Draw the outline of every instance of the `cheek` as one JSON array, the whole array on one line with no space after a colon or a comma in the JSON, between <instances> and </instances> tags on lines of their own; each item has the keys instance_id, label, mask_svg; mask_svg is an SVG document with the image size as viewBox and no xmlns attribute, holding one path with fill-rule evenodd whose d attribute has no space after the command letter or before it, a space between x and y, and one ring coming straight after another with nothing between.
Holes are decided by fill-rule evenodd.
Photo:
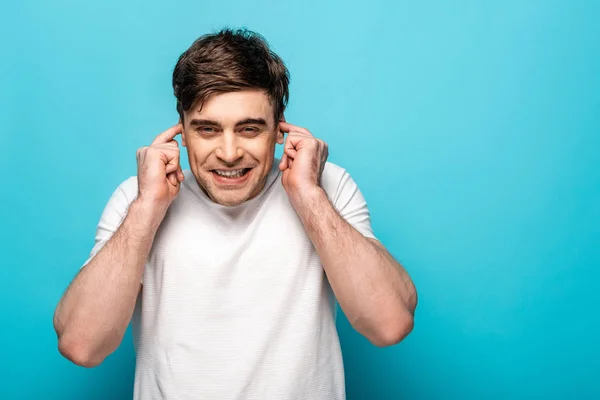
<instances>
[{"instance_id":1,"label":"cheek","mask_svg":"<svg viewBox=\"0 0 600 400\"><path fill-rule=\"evenodd\" d=\"M254 157L263 160L273 155L274 149L276 142L275 137L262 137L249 140L244 143L244 150Z\"/></svg>"},{"instance_id":2,"label":"cheek","mask_svg":"<svg viewBox=\"0 0 600 400\"><path fill-rule=\"evenodd\" d=\"M196 164L202 164L207 161L214 149L211 147L211 143L199 140L187 141L187 147L188 156L191 163L192 161Z\"/></svg>"}]
</instances>

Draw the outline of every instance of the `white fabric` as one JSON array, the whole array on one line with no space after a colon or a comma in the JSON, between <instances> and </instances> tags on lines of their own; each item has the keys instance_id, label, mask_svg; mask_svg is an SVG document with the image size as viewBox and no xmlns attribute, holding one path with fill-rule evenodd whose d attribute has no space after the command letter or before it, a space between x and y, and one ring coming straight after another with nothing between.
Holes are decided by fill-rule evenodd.
<instances>
[{"instance_id":1,"label":"white fabric","mask_svg":"<svg viewBox=\"0 0 600 400\"><path fill-rule=\"evenodd\" d=\"M289 201L281 182L276 159L265 188L257 197L235 207L226 207L212 202L200 188L189 170L183 171L186 178L177 197L171 205L156 235L143 276L143 285L133 318L133 332L137 356L134 393L134 399L224 399L297 400L345 399L345 388L342 358L335 322L335 299L315 249ZM331 163L326 164L321 183L338 212L363 235L373 237L367 205L357 186L345 170ZM132 177L122 183L110 199L99 222L95 245L86 264L101 249L125 217L128 206L137 196L137 177Z\"/></svg>"}]
</instances>

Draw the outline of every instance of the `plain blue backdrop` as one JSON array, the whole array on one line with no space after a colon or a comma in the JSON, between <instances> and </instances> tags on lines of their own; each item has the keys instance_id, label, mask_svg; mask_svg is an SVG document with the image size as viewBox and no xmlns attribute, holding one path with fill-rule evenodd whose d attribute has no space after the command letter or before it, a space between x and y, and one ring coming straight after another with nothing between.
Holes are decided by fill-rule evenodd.
<instances>
[{"instance_id":1,"label":"plain blue backdrop","mask_svg":"<svg viewBox=\"0 0 600 400\"><path fill-rule=\"evenodd\" d=\"M346 367L348 399L600 399L600 318L598 310L600 247L600 2L594 1L321 1L25 1L0 5L0 138L2 179L0 217L0 305L0 399L130 399L132 392L134 354L129 333L120 349L94 370L74 366L59 356L51 316L62 293L90 252L99 215L116 185L135 173L135 151L178 120L169 79L177 58L197 36L224 26L247 27L262 33L290 67L292 79L288 121L310 129L330 144L330 160L347 168L359 184L371 208L375 232L412 275L421 295L413 334L398 346L378 350L352 330L344 317L338 322Z\"/></svg>"}]
</instances>

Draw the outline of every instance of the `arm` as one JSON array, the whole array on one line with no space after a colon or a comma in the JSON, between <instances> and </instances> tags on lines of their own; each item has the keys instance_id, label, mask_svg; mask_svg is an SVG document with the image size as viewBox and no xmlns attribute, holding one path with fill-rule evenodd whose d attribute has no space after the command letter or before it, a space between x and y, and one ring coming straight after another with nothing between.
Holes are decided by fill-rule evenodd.
<instances>
[{"instance_id":1,"label":"arm","mask_svg":"<svg viewBox=\"0 0 600 400\"><path fill-rule=\"evenodd\" d=\"M59 340L59 350L61 354L76 364L87 367L97 366L119 346L132 316L138 294L141 288L141 282L144 266L160 221L152 217L152 211L136 200L131 205L126 218L111 238L93 259L80 271L67 290L59 303L54 316L54 324Z\"/></svg>"},{"instance_id":2,"label":"arm","mask_svg":"<svg viewBox=\"0 0 600 400\"><path fill-rule=\"evenodd\" d=\"M397 343L410 333L413 327L413 317L417 301L416 289L407 273L377 240L366 237L342 217L330 201L324 189L319 185L328 154L327 144L313 137L308 130L281 121L280 130L290 133L285 142L284 151L279 167L283 172L282 180L290 201L300 218L320 258L331 286L341 307L354 328L378 346L387 346ZM365 231L365 221L358 222L368 212L365 205L349 211L355 214L353 223ZM362 196L356 196L354 202L362 200Z\"/></svg>"},{"instance_id":3,"label":"arm","mask_svg":"<svg viewBox=\"0 0 600 400\"><path fill-rule=\"evenodd\" d=\"M341 217L329 200L324 190L318 186L312 190L306 191L294 201L294 206L320 258L329 281L342 309L353 327L377 346L386 346L396 344L411 332L413 325L413 317L417 301L416 289L407 273L377 240L365 237Z\"/></svg>"},{"instance_id":4,"label":"arm","mask_svg":"<svg viewBox=\"0 0 600 400\"><path fill-rule=\"evenodd\" d=\"M130 205L122 198L123 190L119 188L105 209L98 228L97 246L101 248L81 270L62 297L55 311L54 322L60 353L77 365L92 367L98 365L119 346L132 316L140 289L143 272L156 232L170 204L177 195L184 177L179 164L179 149L174 137L181 132L181 125L176 125L156 137L150 146L139 149L137 153L138 170L137 197Z\"/></svg>"}]
</instances>

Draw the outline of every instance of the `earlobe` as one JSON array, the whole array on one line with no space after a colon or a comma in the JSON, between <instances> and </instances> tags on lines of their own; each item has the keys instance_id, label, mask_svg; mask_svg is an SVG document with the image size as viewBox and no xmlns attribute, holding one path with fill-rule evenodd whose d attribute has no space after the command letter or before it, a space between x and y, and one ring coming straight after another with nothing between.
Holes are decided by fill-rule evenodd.
<instances>
[{"instance_id":1,"label":"earlobe","mask_svg":"<svg viewBox=\"0 0 600 400\"><path fill-rule=\"evenodd\" d=\"M183 147L186 147L185 133L182 129L181 136L181 143Z\"/></svg>"},{"instance_id":2,"label":"earlobe","mask_svg":"<svg viewBox=\"0 0 600 400\"><path fill-rule=\"evenodd\" d=\"M182 120L180 117L178 123L181 124L182 124L181 134L181 138L182 146L185 147L186 147L185 134L185 130L183 126Z\"/></svg>"},{"instance_id":3,"label":"earlobe","mask_svg":"<svg viewBox=\"0 0 600 400\"><path fill-rule=\"evenodd\" d=\"M278 127L277 138L277 143L279 144L283 144L284 142L284 134ZM279 122L286 122L285 116L282 112Z\"/></svg>"}]
</instances>

